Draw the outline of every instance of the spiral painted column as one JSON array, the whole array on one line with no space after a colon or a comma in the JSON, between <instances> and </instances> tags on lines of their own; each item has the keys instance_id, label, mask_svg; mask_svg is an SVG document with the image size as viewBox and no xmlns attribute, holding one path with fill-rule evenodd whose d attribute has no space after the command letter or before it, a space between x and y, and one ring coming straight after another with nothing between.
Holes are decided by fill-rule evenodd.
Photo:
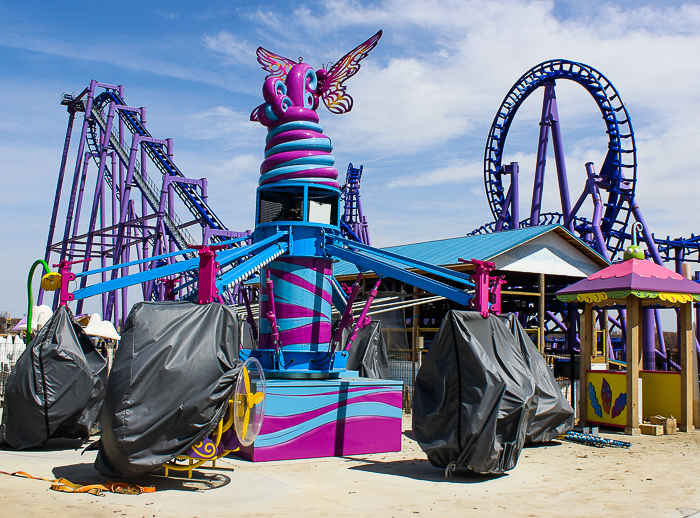
<instances>
[{"instance_id":1,"label":"spiral painted column","mask_svg":"<svg viewBox=\"0 0 700 518\"><path fill-rule=\"evenodd\" d=\"M269 267L273 288L276 322L279 332L279 344L274 343L270 322L265 318L269 311L268 292L262 277L260 288L260 349L273 349L278 345L285 351L324 352L328 350L331 336L331 289L332 261L317 255L311 243L324 225L309 221L310 208L309 191L326 193L337 201L339 195L338 172L335 168L331 139L324 134L316 110L318 105L316 72L308 65L302 63L293 66L285 78L268 77L263 87L264 103L255 110L254 117L268 128L265 150L265 159L261 166L258 193L259 200L272 196L279 201L279 215L271 221L257 222L262 237L271 226L278 227L290 226L294 242L290 255L272 262Z\"/></svg>"}]
</instances>

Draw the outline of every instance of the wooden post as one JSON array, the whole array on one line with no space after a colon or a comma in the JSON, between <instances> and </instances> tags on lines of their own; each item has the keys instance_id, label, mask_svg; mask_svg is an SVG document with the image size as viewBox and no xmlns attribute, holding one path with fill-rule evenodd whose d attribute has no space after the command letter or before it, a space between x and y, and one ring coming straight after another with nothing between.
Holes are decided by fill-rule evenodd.
<instances>
[{"instance_id":1,"label":"wooden post","mask_svg":"<svg viewBox=\"0 0 700 518\"><path fill-rule=\"evenodd\" d=\"M625 433L631 435L640 435L639 422L640 413L639 402L639 384L638 380L642 362L641 345L641 330L642 308L641 300L633 295L628 295L626 300L627 312L626 347L626 370L627 392L627 425L625 429Z\"/></svg>"},{"instance_id":2,"label":"wooden post","mask_svg":"<svg viewBox=\"0 0 700 518\"><path fill-rule=\"evenodd\" d=\"M544 337L545 329L545 275L541 272L538 276L539 297L538 302L538 329L539 341L538 346L540 353L544 355L545 349L545 335Z\"/></svg>"},{"instance_id":3,"label":"wooden post","mask_svg":"<svg viewBox=\"0 0 700 518\"><path fill-rule=\"evenodd\" d=\"M579 424L584 427L587 423L587 409L588 389L587 372L591 366L591 358L595 340L595 320L591 303L585 303L583 306L583 312L580 318L580 354L579 377Z\"/></svg>"},{"instance_id":4,"label":"wooden post","mask_svg":"<svg viewBox=\"0 0 700 518\"><path fill-rule=\"evenodd\" d=\"M681 305L680 310L680 324L681 330L679 347L681 358L680 362L681 366L681 412L679 429L683 432L691 432L695 430L693 413L694 409L693 400L693 382L697 383L697 379L693 380L693 371L692 366L694 350L694 339L692 327L692 302L688 302Z\"/></svg>"},{"instance_id":5,"label":"wooden post","mask_svg":"<svg viewBox=\"0 0 700 518\"><path fill-rule=\"evenodd\" d=\"M603 350L606 364L606 368L608 368L610 359L609 354L608 344L610 343L609 332L609 314L607 309L603 309L601 313L600 327L603 332Z\"/></svg>"}]
</instances>

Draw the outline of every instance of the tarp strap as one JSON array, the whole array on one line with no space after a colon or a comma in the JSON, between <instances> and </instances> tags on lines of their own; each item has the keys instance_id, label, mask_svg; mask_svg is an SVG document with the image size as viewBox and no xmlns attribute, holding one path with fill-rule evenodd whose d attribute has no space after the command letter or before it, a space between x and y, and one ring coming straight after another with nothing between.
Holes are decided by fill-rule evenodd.
<instances>
[{"instance_id":1,"label":"tarp strap","mask_svg":"<svg viewBox=\"0 0 700 518\"><path fill-rule=\"evenodd\" d=\"M141 486L136 484L119 482L117 483L109 481L103 484L82 485L73 483L64 478L52 479L32 476L25 472L21 471L11 473L0 470L0 474L6 475L46 481L51 483L50 489L56 491L72 493L88 493L97 496L104 496L104 491L121 494L137 495L143 493L152 493L156 491L154 486Z\"/></svg>"}]
</instances>

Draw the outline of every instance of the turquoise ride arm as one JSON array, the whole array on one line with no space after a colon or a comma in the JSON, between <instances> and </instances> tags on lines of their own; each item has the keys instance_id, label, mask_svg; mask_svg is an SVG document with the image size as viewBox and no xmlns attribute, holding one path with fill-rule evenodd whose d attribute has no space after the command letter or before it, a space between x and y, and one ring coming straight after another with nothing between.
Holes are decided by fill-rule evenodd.
<instances>
[{"instance_id":1,"label":"turquoise ride arm","mask_svg":"<svg viewBox=\"0 0 700 518\"><path fill-rule=\"evenodd\" d=\"M412 268L418 269L464 285L471 288L475 285L463 274L410 259L396 254L390 253L333 236L330 244L326 244L325 249L328 254L352 263L362 270L371 270L381 277L389 277L415 286L463 305L467 305L473 297L473 293L450 286L444 283L410 271L392 263L400 263ZM348 247L337 246L334 242L347 243Z\"/></svg>"},{"instance_id":2,"label":"turquoise ride arm","mask_svg":"<svg viewBox=\"0 0 700 518\"><path fill-rule=\"evenodd\" d=\"M423 271L466 285L473 288L475 284L471 281L470 276L460 272L429 264L387 251L378 249L374 247L336 236L329 236L329 241L333 242L337 242L355 250L359 249L382 258L387 258L394 262L400 263L412 268L417 268Z\"/></svg>"},{"instance_id":3,"label":"turquoise ride arm","mask_svg":"<svg viewBox=\"0 0 700 518\"><path fill-rule=\"evenodd\" d=\"M223 250L217 254L216 258L220 268L227 266L243 257L253 254L273 243L274 243L288 236L288 232L284 231L280 231L273 235L256 243L239 248ZM172 291L177 292L197 282L196 278L174 288ZM230 279L229 272L222 273L218 274L220 279L222 275L227 275ZM217 289L224 285L217 283ZM230 284L230 281L224 284Z\"/></svg>"},{"instance_id":4,"label":"turquoise ride arm","mask_svg":"<svg viewBox=\"0 0 700 518\"><path fill-rule=\"evenodd\" d=\"M284 242L274 244L262 252L257 254L250 258L245 260L234 268L222 275L216 281L216 287L220 290L225 286L239 282L253 273L258 271L272 261L285 253L288 249L288 244Z\"/></svg>"},{"instance_id":5,"label":"turquoise ride arm","mask_svg":"<svg viewBox=\"0 0 700 518\"><path fill-rule=\"evenodd\" d=\"M79 300L100 294L164 277L181 273L190 270L197 269L199 262L199 258L194 258L188 260L182 261L122 277L100 283L76 290L73 294L75 300Z\"/></svg>"},{"instance_id":6,"label":"turquoise ride arm","mask_svg":"<svg viewBox=\"0 0 700 518\"><path fill-rule=\"evenodd\" d=\"M183 261L103 282L77 290L73 293L74 300L78 300L152 280L197 269L199 265L199 257ZM288 235L286 232L279 232L274 235L257 243L243 247L221 251L216 257L221 266L227 265L241 258L254 253L265 247L282 239ZM239 268L237 267L226 273L227 278L232 278L229 274ZM225 283L217 281L218 288ZM98 273L98 270L92 272Z\"/></svg>"}]
</instances>

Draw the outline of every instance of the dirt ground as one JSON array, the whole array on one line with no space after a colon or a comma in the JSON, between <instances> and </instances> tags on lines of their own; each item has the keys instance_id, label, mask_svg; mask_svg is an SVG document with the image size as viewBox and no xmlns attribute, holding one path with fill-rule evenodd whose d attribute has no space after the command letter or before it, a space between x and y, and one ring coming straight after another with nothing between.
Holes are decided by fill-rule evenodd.
<instances>
[{"instance_id":1,"label":"dirt ground","mask_svg":"<svg viewBox=\"0 0 700 518\"><path fill-rule=\"evenodd\" d=\"M431 467L410 432L410 416L405 416L402 452L388 454L261 463L255 464L234 459L219 461L217 470L202 470L190 481L145 476L140 483L156 486L157 492L135 496L110 494L101 497L50 491L48 482L0 475L0 517L147 517L313 517L317 516L350 517L480 516L497 517L700 517L700 433L657 437L602 434L634 443L630 449L598 448L560 441L524 449L516 468L502 476L486 476L457 471L451 479L445 479L443 470ZM64 477L74 482L91 483L103 481L92 467L95 453L66 448L67 444L57 444L50 450L27 452L0 451L0 471L23 471L46 478Z\"/></svg>"}]
</instances>

